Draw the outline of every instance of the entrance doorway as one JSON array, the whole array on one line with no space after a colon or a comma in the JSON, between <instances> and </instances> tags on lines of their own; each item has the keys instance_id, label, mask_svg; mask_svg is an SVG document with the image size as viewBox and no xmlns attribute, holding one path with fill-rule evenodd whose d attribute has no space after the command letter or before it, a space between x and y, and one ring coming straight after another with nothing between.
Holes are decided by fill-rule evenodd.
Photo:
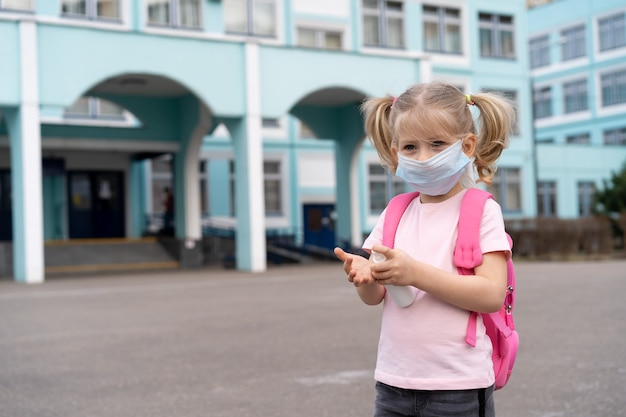
<instances>
[{"instance_id":1,"label":"entrance doorway","mask_svg":"<svg viewBox=\"0 0 626 417\"><path fill-rule=\"evenodd\" d=\"M12 240L12 205L11 182L11 173L7 170L0 170L0 241L8 241Z\"/></svg>"},{"instance_id":2,"label":"entrance doorway","mask_svg":"<svg viewBox=\"0 0 626 417\"><path fill-rule=\"evenodd\" d=\"M123 172L97 171L70 171L68 175L68 194L70 198L68 211L69 223L69 239L125 237L125 203L123 181L124 177Z\"/></svg>"},{"instance_id":3,"label":"entrance doorway","mask_svg":"<svg viewBox=\"0 0 626 417\"><path fill-rule=\"evenodd\" d=\"M335 245L335 221L334 216L335 208L334 204L305 204L303 207L304 233L304 244L325 248L332 250Z\"/></svg>"}]
</instances>

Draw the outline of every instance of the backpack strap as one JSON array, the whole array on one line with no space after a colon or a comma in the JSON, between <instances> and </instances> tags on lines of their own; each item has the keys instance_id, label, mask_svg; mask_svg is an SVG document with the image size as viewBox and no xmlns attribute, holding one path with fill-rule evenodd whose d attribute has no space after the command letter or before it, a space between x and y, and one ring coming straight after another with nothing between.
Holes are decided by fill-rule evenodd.
<instances>
[{"instance_id":1,"label":"backpack strap","mask_svg":"<svg viewBox=\"0 0 626 417\"><path fill-rule=\"evenodd\" d=\"M493 197L490 193L476 188L469 188L463 197L458 224L458 234L453 261L462 274L467 275L473 274L473 269L482 263L482 252L480 246L480 227L485 204L488 199Z\"/></svg>"},{"instance_id":2,"label":"backpack strap","mask_svg":"<svg viewBox=\"0 0 626 417\"><path fill-rule=\"evenodd\" d=\"M402 216L408 206L413 200L419 196L419 192L410 192L397 195L391 199L388 205L387 205L385 217L383 225L383 235L382 244L387 247L393 248L395 243L395 237L398 226Z\"/></svg>"},{"instance_id":3,"label":"backpack strap","mask_svg":"<svg viewBox=\"0 0 626 417\"><path fill-rule=\"evenodd\" d=\"M489 198L493 198L491 194L485 191L475 188L469 188L463 197L458 224L458 232L453 261L460 274L465 275L472 275L475 267L481 264L483 259L482 251L480 247L480 226L484 209L486 202ZM470 312L466 334L466 343L474 347L476 346L477 312Z\"/></svg>"}]
</instances>

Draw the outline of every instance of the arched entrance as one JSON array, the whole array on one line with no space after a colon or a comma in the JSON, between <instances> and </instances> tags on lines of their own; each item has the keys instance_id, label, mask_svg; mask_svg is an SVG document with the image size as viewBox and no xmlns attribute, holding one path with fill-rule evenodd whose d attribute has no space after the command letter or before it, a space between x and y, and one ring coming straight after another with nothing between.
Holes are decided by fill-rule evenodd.
<instances>
[{"instance_id":1,"label":"arched entrance","mask_svg":"<svg viewBox=\"0 0 626 417\"><path fill-rule=\"evenodd\" d=\"M317 89L303 97L291 108L290 113L298 118L310 128L318 138L327 138L335 141L335 154L336 196L335 206L313 204L304 211L304 216L310 216L302 220L305 226L316 231L312 236L327 241L331 226L335 235L334 245L349 247L360 243L361 237L360 232L359 189L356 173L357 153L364 138L363 122L359 107L367 94L351 88L334 86Z\"/></svg>"}]
</instances>

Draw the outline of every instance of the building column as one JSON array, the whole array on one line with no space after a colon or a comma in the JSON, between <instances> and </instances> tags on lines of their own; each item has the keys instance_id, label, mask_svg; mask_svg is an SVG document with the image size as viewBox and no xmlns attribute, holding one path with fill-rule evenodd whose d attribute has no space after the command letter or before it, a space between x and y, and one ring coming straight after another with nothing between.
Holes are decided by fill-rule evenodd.
<instances>
[{"instance_id":1,"label":"building column","mask_svg":"<svg viewBox=\"0 0 626 417\"><path fill-rule=\"evenodd\" d=\"M236 185L235 205L236 221L236 255L237 269L253 272L262 272L266 270L265 209L262 133L262 125L260 107L259 50L258 45L246 44L245 48L246 64L246 88L247 108L245 117L235 119L223 118L224 122L230 131L234 147L234 158Z\"/></svg>"},{"instance_id":2,"label":"building column","mask_svg":"<svg viewBox=\"0 0 626 417\"><path fill-rule=\"evenodd\" d=\"M339 119L342 123L338 130L339 135L337 140L335 157L336 177L336 205L337 217L336 244L342 247L355 246L359 247L362 243L361 212L359 189L360 180L357 176L358 169L357 165L358 155L364 136L363 121L357 104L334 110L340 114Z\"/></svg>"},{"instance_id":3,"label":"building column","mask_svg":"<svg viewBox=\"0 0 626 417\"><path fill-rule=\"evenodd\" d=\"M147 202L145 189L147 184L146 177L146 160L136 160L130 157L130 164L128 185L128 189L126 196L128 202L130 215L129 219L128 234L129 238L140 238L146 230L146 211Z\"/></svg>"},{"instance_id":4,"label":"building column","mask_svg":"<svg viewBox=\"0 0 626 417\"><path fill-rule=\"evenodd\" d=\"M181 99L179 119L181 126L181 146L174 158L174 203L175 235L179 242L179 261L182 268L190 268L199 267L203 264L201 214L200 207L199 170L200 154L202 142L211 125L211 114L201 100L193 96L189 96Z\"/></svg>"},{"instance_id":5,"label":"building column","mask_svg":"<svg viewBox=\"0 0 626 417\"><path fill-rule=\"evenodd\" d=\"M9 109L3 112L7 124L10 144L13 201L12 205L13 217L13 270L15 282L40 283L44 281L43 214L42 183L41 138L40 126L37 45L37 27L33 21L20 21L21 101L18 107Z\"/></svg>"}]
</instances>

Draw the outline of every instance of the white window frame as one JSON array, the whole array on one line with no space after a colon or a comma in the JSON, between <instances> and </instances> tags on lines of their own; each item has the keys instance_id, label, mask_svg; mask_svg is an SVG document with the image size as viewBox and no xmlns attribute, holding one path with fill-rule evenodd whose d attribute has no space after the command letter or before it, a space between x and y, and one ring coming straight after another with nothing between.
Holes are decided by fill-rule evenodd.
<instances>
[{"instance_id":1,"label":"white window frame","mask_svg":"<svg viewBox=\"0 0 626 417\"><path fill-rule=\"evenodd\" d=\"M287 121L286 117L282 117L278 118L261 118L261 127L262 137L266 139L288 139Z\"/></svg>"},{"instance_id":2,"label":"white window frame","mask_svg":"<svg viewBox=\"0 0 626 417\"><path fill-rule=\"evenodd\" d=\"M381 166L380 161L369 161L367 164L367 204L368 216L379 216L387 205L387 198L390 192L392 196L405 191L406 186L403 180L393 174L388 172L385 168ZM383 184L384 194L382 204L379 210L373 207L374 197L372 194L372 184ZM372 168L379 169L383 172L377 173L372 173ZM394 188L390 190L390 186Z\"/></svg>"},{"instance_id":3,"label":"white window frame","mask_svg":"<svg viewBox=\"0 0 626 417\"><path fill-rule=\"evenodd\" d=\"M538 217L550 218L558 216L557 182L553 180L544 181L538 181L537 188L537 213Z\"/></svg>"},{"instance_id":4,"label":"white window frame","mask_svg":"<svg viewBox=\"0 0 626 417\"><path fill-rule=\"evenodd\" d=\"M63 18L82 19L91 21L106 22L112 23L115 22L122 22L124 15L124 0L117 0L119 16L117 17L97 16L97 5L102 0L84 0L86 9L85 14L78 14L63 12L63 0L59 1L61 9L60 13Z\"/></svg>"},{"instance_id":5,"label":"white window frame","mask_svg":"<svg viewBox=\"0 0 626 417\"><path fill-rule=\"evenodd\" d=\"M587 39L587 28L585 23L579 24L565 28L560 31L561 55L561 61L570 61L584 58L588 56L586 37Z\"/></svg>"},{"instance_id":6,"label":"white window frame","mask_svg":"<svg viewBox=\"0 0 626 417\"><path fill-rule=\"evenodd\" d=\"M2 11L21 12L32 12L35 10L36 6L36 0L22 0L22 2L26 2L30 3L30 5L25 7L20 7L22 8L16 7L7 6L4 4L6 4L8 0L0 0L0 10Z\"/></svg>"},{"instance_id":7,"label":"white window frame","mask_svg":"<svg viewBox=\"0 0 626 417\"><path fill-rule=\"evenodd\" d=\"M591 143L591 137L590 133L586 132L587 133L579 133L575 134L567 135L565 139L566 144L571 145L590 145Z\"/></svg>"},{"instance_id":8,"label":"white window frame","mask_svg":"<svg viewBox=\"0 0 626 417\"><path fill-rule=\"evenodd\" d=\"M263 39L276 39L280 37L281 19L280 6L280 2L276 0L239 0L245 3L246 14L245 21L245 29L243 32L230 30L225 26L224 28L226 35L231 36L253 37ZM264 4L272 4L274 11L274 21L273 27L275 28L273 34L267 34L257 33L254 28L255 21L254 16L254 10L257 4L257 3ZM224 3L228 0L221 0L224 8L225 7Z\"/></svg>"},{"instance_id":9,"label":"white window frame","mask_svg":"<svg viewBox=\"0 0 626 417\"><path fill-rule=\"evenodd\" d=\"M102 102L107 100L100 99L99 97L88 96L82 97L78 100L87 100L87 113L72 113L69 108L64 112L64 117L69 118L74 118L81 119L85 118L89 119L108 120L124 120L125 116L124 115L127 111L120 106L114 103L110 103L115 106L120 108L121 112L120 115L107 115L101 113Z\"/></svg>"},{"instance_id":10,"label":"white window frame","mask_svg":"<svg viewBox=\"0 0 626 417\"><path fill-rule=\"evenodd\" d=\"M534 70L540 68L550 66L551 62L550 49L550 37L548 33L543 35L534 37L530 39L529 44L529 54L530 68Z\"/></svg>"},{"instance_id":11,"label":"white window frame","mask_svg":"<svg viewBox=\"0 0 626 417\"><path fill-rule=\"evenodd\" d=\"M516 42L517 34L515 30L515 15L502 14L498 13L479 12L478 16L479 42L479 50L480 57L488 59L493 58L511 60L515 60L517 57L517 53ZM513 34L512 45L513 49L512 56L505 56L502 45L500 33L504 31L509 31ZM492 53L488 55L483 54L482 42L480 34L482 29L487 29L491 31ZM500 22L502 17L510 17L512 21L512 24ZM491 16L491 18L489 22L480 19L480 15Z\"/></svg>"},{"instance_id":12,"label":"white window frame","mask_svg":"<svg viewBox=\"0 0 626 417\"><path fill-rule=\"evenodd\" d=\"M273 154L265 154L263 159L264 175L263 183L265 196L265 182L269 179L278 179L280 182L280 187L281 209L280 213L267 215L267 202L265 202L264 213L266 228L279 228L288 227L290 218L288 209L290 200L288 179L289 181L289 177L286 173L288 168L286 154L282 153L277 153ZM235 198L236 188L235 162L233 155L229 154L227 158L229 162L229 189L231 202L229 216L226 220L228 223L233 222L233 226L236 222ZM269 175L265 172L265 163L274 162L279 163L279 173L273 173Z\"/></svg>"},{"instance_id":13,"label":"white window frame","mask_svg":"<svg viewBox=\"0 0 626 417\"><path fill-rule=\"evenodd\" d=\"M303 23L299 24L296 24L296 38L295 45L301 48L309 48L331 50L346 50L346 31L344 27L339 26L333 27ZM306 30L314 33L315 45L312 46L300 44L300 30ZM339 48L333 48L327 47L325 43L326 35L331 33L338 34L340 38L340 44Z\"/></svg>"},{"instance_id":14,"label":"white window frame","mask_svg":"<svg viewBox=\"0 0 626 417\"><path fill-rule=\"evenodd\" d=\"M602 53L626 47L626 13L623 11L614 13L607 16L597 17L597 25L598 51ZM602 32L606 27L602 26L603 21L608 21L609 37L612 38L609 46L604 46L603 48L602 41L603 37ZM620 22L616 22L615 20L621 18L621 24L622 39L616 39L616 32L619 32L620 28L615 26L620 24Z\"/></svg>"},{"instance_id":15,"label":"white window frame","mask_svg":"<svg viewBox=\"0 0 626 417\"><path fill-rule=\"evenodd\" d=\"M595 71L595 91L592 93L595 97L595 107L597 116L607 116L620 115L626 112L626 103L614 104L615 105L604 106L603 102L602 85L602 77L605 75L615 73L620 73L626 71L626 65L622 64L622 65L606 68L601 71Z\"/></svg>"},{"instance_id":16,"label":"white window frame","mask_svg":"<svg viewBox=\"0 0 626 417\"><path fill-rule=\"evenodd\" d=\"M546 119L553 116L553 87L549 85L546 86L536 87L533 90L532 104L533 106L533 116L534 120ZM541 109L547 108L548 112L544 114L545 113L538 114L539 104L541 104Z\"/></svg>"},{"instance_id":17,"label":"white window frame","mask_svg":"<svg viewBox=\"0 0 626 417\"><path fill-rule=\"evenodd\" d=\"M87 126L110 127L136 128L141 127L141 121L134 116L131 112L122 108L121 116L109 115L111 116L103 115L99 112L101 99L90 96L80 97L88 100L87 107L87 112L83 113L73 113L67 108L61 117L57 116L41 116L42 123L60 125ZM115 103L111 103L113 104L119 106Z\"/></svg>"},{"instance_id":18,"label":"white window frame","mask_svg":"<svg viewBox=\"0 0 626 417\"><path fill-rule=\"evenodd\" d=\"M619 70L608 72L610 71L603 72L600 76L600 84L599 84L601 99L601 105L606 108L609 107L626 105L626 69L619 69ZM606 78L609 76L615 78L615 82L611 80L611 90L617 90L616 96L619 98L622 97L621 101L611 102L607 104L605 101L604 88L605 88ZM618 92L622 89L624 90L623 95Z\"/></svg>"},{"instance_id":19,"label":"white window frame","mask_svg":"<svg viewBox=\"0 0 626 417\"><path fill-rule=\"evenodd\" d=\"M464 20L465 12L464 8L459 5L437 4L428 4L424 3L422 6L422 26L423 50L430 53L463 56L465 53L464 31L465 29ZM446 40L446 26L449 22L457 24L458 28L459 42L460 51L449 51L445 48ZM426 33L424 29L427 22L434 23L437 25L438 34L437 35L439 43L442 46L437 50L426 49ZM438 16L426 15L423 9L427 7L435 8ZM447 8L458 12L458 18L449 18L445 12Z\"/></svg>"},{"instance_id":20,"label":"white window frame","mask_svg":"<svg viewBox=\"0 0 626 417\"><path fill-rule=\"evenodd\" d=\"M285 176L283 172L284 170L283 164L281 159L269 159L265 158L263 162L264 170L263 168L264 177L265 209L265 218L277 218L284 217L286 204L285 203L284 180ZM278 207L277 211L268 211L267 183L270 182L278 182ZM277 164L278 172L268 172L266 168L270 164Z\"/></svg>"},{"instance_id":21,"label":"white window frame","mask_svg":"<svg viewBox=\"0 0 626 417\"><path fill-rule=\"evenodd\" d=\"M144 0L145 21L147 26L155 28L165 28L189 30L204 30L204 0L196 0L198 3L198 10L199 12L197 25L182 25L180 19L180 0L166 0L169 4L169 9L168 22L166 23L154 22L150 21L149 10L149 5L147 0Z\"/></svg>"},{"instance_id":22,"label":"white window frame","mask_svg":"<svg viewBox=\"0 0 626 417\"><path fill-rule=\"evenodd\" d=\"M596 193L597 189L594 181L577 181L577 195L578 213L579 217L585 217L593 215L593 210L594 194Z\"/></svg>"},{"instance_id":23,"label":"white window frame","mask_svg":"<svg viewBox=\"0 0 626 417\"><path fill-rule=\"evenodd\" d=\"M588 82L587 78L576 79L562 83L563 101L563 110L564 114L570 114L589 110L589 95ZM568 103L573 103L575 104L574 108L568 111Z\"/></svg>"},{"instance_id":24,"label":"white window frame","mask_svg":"<svg viewBox=\"0 0 626 417\"><path fill-rule=\"evenodd\" d=\"M626 146L626 126L622 127L607 129L603 130L603 146Z\"/></svg>"},{"instance_id":25,"label":"white window frame","mask_svg":"<svg viewBox=\"0 0 626 417\"><path fill-rule=\"evenodd\" d=\"M517 214L521 213L523 208L522 181L522 171L521 167L500 167L494 175L492 184L487 188L494 196L500 205L504 214ZM518 195L512 198L517 199L518 207L509 207L509 197L508 195L510 186L514 186L516 194Z\"/></svg>"},{"instance_id":26,"label":"white window frame","mask_svg":"<svg viewBox=\"0 0 626 417\"><path fill-rule=\"evenodd\" d=\"M406 50L407 45L406 32L406 25L407 21L405 0L377 0L377 9L366 8L362 0L360 0L361 8L362 41L363 48L381 48L395 50ZM401 46L390 45L387 36L388 19L393 18L401 20L401 34L402 32ZM369 44L365 42L365 26L364 22L366 16L371 17L376 17L378 22L378 43L374 44ZM397 3L401 4L402 11L390 10L386 7L388 2Z\"/></svg>"}]
</instances>

